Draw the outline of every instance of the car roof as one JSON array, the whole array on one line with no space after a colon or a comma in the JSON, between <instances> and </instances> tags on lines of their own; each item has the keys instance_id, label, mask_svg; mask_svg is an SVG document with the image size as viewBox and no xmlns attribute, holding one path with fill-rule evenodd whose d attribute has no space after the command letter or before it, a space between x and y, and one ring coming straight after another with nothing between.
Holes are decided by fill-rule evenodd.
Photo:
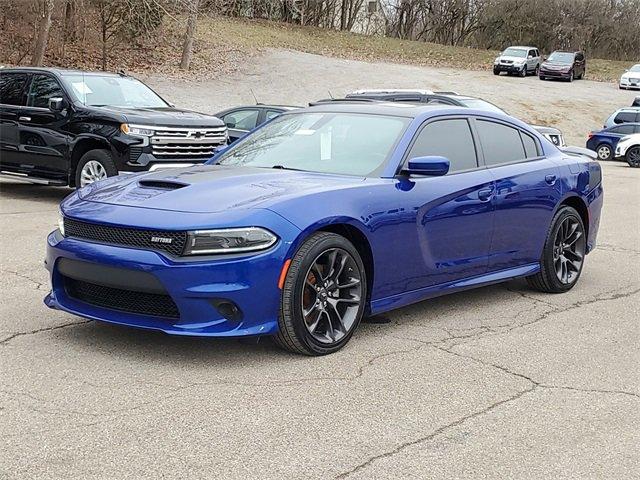
<instances>
[{"instance_id":1,"label":"car roof","mask_svg":"<svg viewBox=\"0 0 640 480\"><path fill-rule=\"evenodd\" d=\"M439 111L449 111L454 110L459 111L463 108L457 106L437 104L405 103L391 102L354 102L333 102L319 103L299 111L342 113L356 113L380 115L397 116L409 118L414 118L424 113ZM465 109L465 113L469 112L473 109Z\"/></svg>"},{"instance_id":2,"label":"car roof","mask_svg":"<svg viewBox=\"0 0 640 480\"><path fill-rule=\"evenodd\" d=\"M435 93L431 90L425 89L359 89L361 90L356 90L347 94L348 95L356 96L357 95L373 95L396 94L400 94L404 93L413 94L430 95Z\"/></svg>"},{"instance_id":3,"label":"car roof","mask_svg":"<svg viewBox=\"0 0 640 480\"><path fill-rule=\"evenodd\" d=\"M537 47L527 46L511 46L506 48L509 48L526 50L533 49L537 49Z\"/></svg>"},{"instance_id":4,"label":"car roof","mask_svg":"<svg viewBox=\"0 0 640 480\"><path fill-rule=\"evenodd\" d=\"M628 107L624 107L620 108L613 113L628 112L638 112L640 109L640 107L630 106Z\"/></svg>"},{"instance_id":5,"label":"car roof","mask_svg":"<svg viewBox=\"0 0 640 480\"><path fill-rule=\"evenodd\" d=\"M32 73L51 73L58 76L80 75L111 76L116 77L119 76L127 76L125 73L121 73L98 71L88 71L73 69L69 69L49 67L26 67L11 67L0 69L0 72L9 72Z\"/></svg>"}]
</instances>

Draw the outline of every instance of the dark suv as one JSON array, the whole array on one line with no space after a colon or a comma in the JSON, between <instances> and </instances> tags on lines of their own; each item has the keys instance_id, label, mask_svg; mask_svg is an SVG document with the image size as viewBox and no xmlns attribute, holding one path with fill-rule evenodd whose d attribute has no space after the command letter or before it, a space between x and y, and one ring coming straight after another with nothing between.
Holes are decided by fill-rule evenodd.
<instances>
[{"instance_id":1,"label":"dark suv","mask_svg":"<svg viewBox=\"0 0 640 480\"><path fill-rule=\"evenodd\" d=\"M175 108L142 82L128 75L43 68L13 68L0 70L0 169L3 175L36 183L55 185L83 186L97 180L123 172L136 172L201 163L212 156L215 149L227 143L227 129L223 122L216 117Z\"/></svg>"},{"instance_id":2,"label":"dark suv","mask_svg":"<svg viewBox=\"0 0 640 480\"><path fill-rule=\"evenodd\" d=\"M549 57L544 60L539 69L539 76L540 80L544 80L552 78L558 78L567 80L571 82L575 79L582 79L586 72L586 60L584 55L581 51L572 52L554 51Z\"/></svg>"}]
</instances>

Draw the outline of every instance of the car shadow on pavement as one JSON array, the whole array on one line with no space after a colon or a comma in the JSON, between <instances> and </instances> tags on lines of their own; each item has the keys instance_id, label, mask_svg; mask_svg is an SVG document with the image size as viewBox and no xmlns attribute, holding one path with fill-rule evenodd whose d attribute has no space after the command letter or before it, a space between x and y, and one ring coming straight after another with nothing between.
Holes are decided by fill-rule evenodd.
<instances>
[{"instance_id":1,"label":"car shadow on pavement","mask_svg":"<svg viewBox=\"0 0 640 480\"><path fill-rule=\"evenodd\" d=\"M48 202L58 203L74 191L70 188L66 187L52 187L19 182L15 183L0 181L0 196L4 202L12 200L24 200Z\"/></svg>"},{"instance_id":2,"label":"car shadow on pavement","mask_svg":"<svg viewBox=\"0 0 640 480\"><path fill-rule=\"evenodd\" d=\"M280 350L269 337L241 339L181 336L175 336L153 331L93 321L69 328L61 329L56 332L58 340L84 353L88 353L97 349L122 358L128 358L132 361L159 364L210 364L236 362L246 364L268 360L277 362L295 357L306 358ZM504 301L504 310L513 307L509 298L520 297L512 288L518 289L520 284L516 281L448 295L420 302L385 314L382 319L375 317L370 323L365 319L344 352L375 336L398 334L404 328L414 326L439 329L451 319L460 319L469 315L470 306L476 309L481 305L491 304L496 309L501 310L500 303ZM489 315L489 311L477 313L481 316Z\"/></svg>"}]
</instances>

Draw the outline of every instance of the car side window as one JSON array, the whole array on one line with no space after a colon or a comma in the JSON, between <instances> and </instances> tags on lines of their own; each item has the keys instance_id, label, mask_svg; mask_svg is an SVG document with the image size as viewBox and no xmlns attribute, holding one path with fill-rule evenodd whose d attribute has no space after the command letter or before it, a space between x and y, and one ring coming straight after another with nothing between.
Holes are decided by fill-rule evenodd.
<instances>
[{"instance_id":1,"label":"car side window","mask_svg":"<svg viewBox=\"0 0 640 480\"><path fill-rule=\"evenodd\" d=\"M520 132L525 151L526 158L535 158L539 156L539 153L537 143L535 139L529 135L523 132Z\"/></svg>"},{"instance_id":2,"label":"car side window","mask_svg":"<svg viewBox=\"0 0 640 480\"><path fill-rule=\"evenodd\" d=\"M640 133L640 125L636 125L634 129L634 132L632 133Z\"/></svg>"},{"instance_id":3,"label":"car side window","mask_svg":"<svg viewBox=\"0 0 640 480\"><path fill-rule=\"evenodd\" d=\"M635 112L621 112L616 115L613 122L617 124L634 122L636 120L636 116Z\"/></svg>"},{"instance_id":4,"label":"car side window","mask_svg":"<svg viewBox=\"0 0 640 480\"><path fill-rule=\"evenodd\" d=\"M634 133L634 129L633 125L621 125L611 130L615 133L622 134L629 134Z\"/></svg>"},{"instance_id":5,"label":"car side window","mask_svg":"<svg viewBox=\"0 0 640 480\"><path fill-rule=\"evenodd\" d=\"M528 54L529 56L534 57L536 56L535 51L536 50L530 50Z\"/></svg>"},{"instance_id":6,"label":"car side window","mask_svg":"<svg viewBox=\"0 0 640 480\"><path fill-rule=\"evenodd\" d=\"M19 106L23 106L24 105L22 92L27 81L27 75L22 73L0 73L0 104Z\"/></svg>"},{"instance_id":7,"label":"car side window","mask_svg":"<svg viewBox=\"0 0 640 480\"><path fill-rule=\"evenodd\" d=\"M443 156L450 160L449 173L476 168L478 164L475 145L468 120L464 119L438 120L428 124L419 132L409 153L408 159L424 156Z\"/></svg>"},{"instance_id":8,"label":"car side window","mask_svg":"<svg viewBox=\"0 0 640 480\"><path fill-rule=\"evenodd\" d=\"M259 110L255 109L249 109L245 110L240 110L229 113L222 118L228 128L243 130L251 130L256 127L259 114Z\"/></svg>"},{"instance_id":9,"label":"car side window","mask_svg":"<svg viewBox=\"0 0 640 480\"><path fill-rule=\"evenodd\" d=\"M64 93L59 83L53 78L47 75L35 75L32 80L27 99L27 106L42 108L48 108L50 98L64 98Z\"/></svg>"},{"instance_id":10,"label":"car side window","mask_svg":"<svg viewBox=\"0 0 640 480\"><path fill-rule=\"evenodd\" d=\"M273 110L267 110L265 116L265 122L270 120L282 114L282 112Z\"/></svg>"},{"instance_id":11,"label":"car side window","mask_svg":"<svg viewBox=\"0 0 640 480\"><path fill-rule=\"evenodd\" d=\"M503 124L485 120L478 120L476 124L486 163L489 167L523 160L527 157L519 131L515 128Z\"/></svg>"}]
</instances>

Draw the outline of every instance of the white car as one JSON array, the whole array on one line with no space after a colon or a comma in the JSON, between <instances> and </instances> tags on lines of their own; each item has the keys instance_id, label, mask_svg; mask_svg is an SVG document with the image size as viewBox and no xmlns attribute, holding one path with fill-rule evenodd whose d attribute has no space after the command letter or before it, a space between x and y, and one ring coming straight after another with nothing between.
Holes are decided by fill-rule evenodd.
<instances>
[{"instance_id":1,"label":"white car","mask_svg":"<svg viewBox=\"0 0 640 480\"><path fill-rule=\"evenodd\" d=\"M620 89L640 89L640 63L634 65L629 69L623 73L620 79L619 86Z\"/></svg>"},{"instance_id":2,"label":"white car","mask_svg":"<svg viewBox=\"0 0 640 480\"><path fill-rule=\"evenodd\" d=\"M626 160L631 167L640 168L640 133L625 136L620 139L616 147L615 154L615 158Z\"/></svg>"},{"instance_id":3,"label":"white car","mask_svg":"<svg viewBox=\"0 0 640 480\"><path fill-rule=\"evenodd\" d=\"M494 61L493 68L493 74L498 75L502 72L507 72L507 74L515 74L524 77L528 74L538 75L541 59L539 51L536 47L524 46L512 46L503 51Z\"/></svg>"}]
</instances>

